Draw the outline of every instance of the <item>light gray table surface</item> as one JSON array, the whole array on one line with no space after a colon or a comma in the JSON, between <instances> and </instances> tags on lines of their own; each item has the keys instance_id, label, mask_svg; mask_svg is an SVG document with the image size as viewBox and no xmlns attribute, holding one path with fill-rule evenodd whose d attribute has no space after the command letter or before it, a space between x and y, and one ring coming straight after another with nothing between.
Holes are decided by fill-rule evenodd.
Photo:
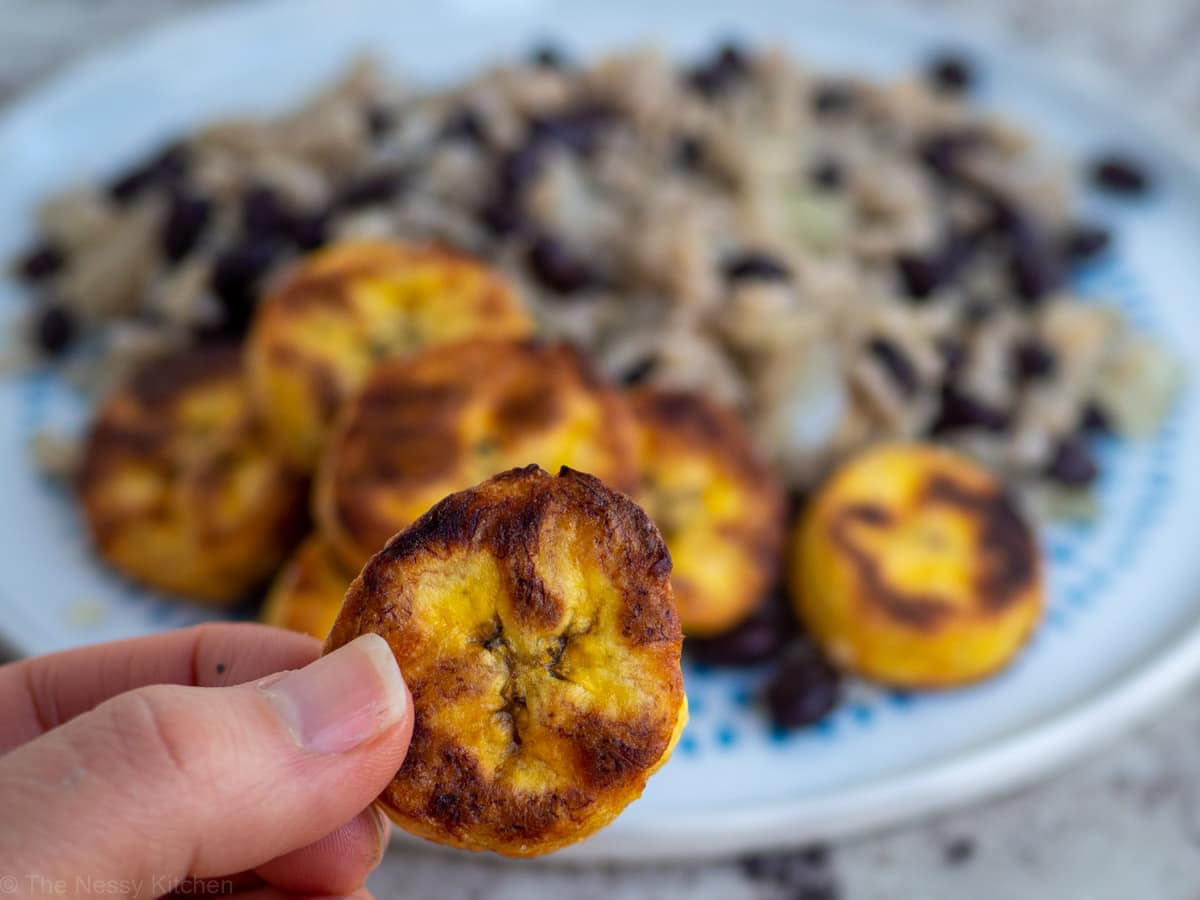
<instances>
[{"instance_id":1,"label":"light gray table surface","mask_svg":"<svg viewBox=\"0 0 1200 900\"><path fill-rule=\"evenodd\" d=\"M546 897L594 900L709 898L716 900L1015 900L1198 900L1200 896L1200 690L1193 690L1112 746L1097 746L1085 759L1029 789L960 811L832 845L824 853L796 854L750 865L743 861L674 866L573 868L446 855L408 848L391 850L370 883L377 896L430 900L513 900ZM1048 53L1067 53L1130 83L1148 103L1160 104L1200 132L1200 0L908 0L935 14L980 16ZM0 105L85 52L214 0L0 0ZM785 879L764 877L761 869L788 871ZM865 5L905 0L859 0Z\"/></svg>"}]
</instances>

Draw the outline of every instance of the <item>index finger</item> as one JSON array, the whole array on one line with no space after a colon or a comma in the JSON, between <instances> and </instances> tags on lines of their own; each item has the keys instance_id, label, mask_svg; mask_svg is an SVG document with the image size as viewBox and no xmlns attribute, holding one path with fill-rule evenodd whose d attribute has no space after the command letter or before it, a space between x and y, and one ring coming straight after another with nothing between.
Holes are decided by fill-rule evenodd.
<instances>
[{"instance_id":1,"label":"index finger","mask_svg":"<svg viewBox=\"0 0 1200 900\"><path fill-rule=\"evenodd\" d=\"M80 648L0 666L0 720L6 724L0 737L0 755L21 745L118 694L150 684L174 684L198 686L224 686L251 681L285 669L300 668L320 656L320 643L311 637L249 622L201 625L164 634Z\"/></svg>"}]
</instances>

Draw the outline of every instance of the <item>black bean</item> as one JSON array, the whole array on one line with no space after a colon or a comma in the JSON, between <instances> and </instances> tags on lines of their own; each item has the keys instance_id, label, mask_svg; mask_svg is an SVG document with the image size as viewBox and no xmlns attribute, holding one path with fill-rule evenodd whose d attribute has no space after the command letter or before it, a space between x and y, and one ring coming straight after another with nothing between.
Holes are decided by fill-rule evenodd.
<instances>
[{"instance_id":1,"label":"black bean","mask_svg":"<svg viewBox=\"0 0 1200 900\"><path fill-rule=\"evenodd\" d=\"M404 173L397 170L383 170L362 177L345 186L339 193L337 203L343 209L358 209L363 207L385 203L395 198L404 188L406 180Z\"/></svg>"},{"instance_id":2,"label":"black bean","mask_svg":"<svg viewBox=\"0 0 1200 900\"><path fill-rule=\"evenodd\" d=\"M995 304L981 299L969 300L963 310L963 317L965 322L970 325L980 325L994 317L997 310Z\"/></svg>"},{"instance_id":3,"label":"black bean","mask_svg":"<svg viewBox=\"0 0 1200 900\"><path fill-rule=\"evenodd\" d=\"M950 379L956 378L960 374L968 359L968 351L967 346L964 342L950 338L943 338L938 341L937 348L943 362L945 378Z\"/></svg>"},{"instance_id":4,"label":"black bean","mask_svg":"<svg viewBox=\"0 0 1200 900\"><path fill-rule=\"evenodd\" d=\"M765 252L757 251L746 251L729 259L724 263L723 270L725 277L731 281L744 280L789 281L792 276L789 267L777 258Z\"/></svg>"},{"instance_id":5,"label":"black bean","mask_svg":"<svg viewBox=\"0 0 1200 900\"><path fill-rule=\"evenodd\" d=\"M909 357L898 344L884 337L875 337L868 343L867 348L872 357L878 361L901 390L908 395L914 394L919 387L919 376Z\"/></svg>"},{"instance_id":6,"label":"black bean","mask_svg":"<svg viewBox=\"0 0 1200 900\"><path fill-rule=\"evenodd\" d=\"M935 174L945 180L958 179L962 174L962 159L983 142L984 138L980 132L968 130L932 133L919 143L916 152L919 159Z\"/></svg>"},{"instance_id":7,"label":"black bean","mask_svg":"<svg viewBox=\"0 0 1200 900\"><path fill-rule=\"evenodd\" d=\"M540 144L557 143L576 153L587 156L593 152L602 136L615 120L615 113L609 108L596 103L561 112L552 116L534 118L530 123L530 140Z\"/></svg>"},{"instance_id":8,"label":"black bean","mask_svg":"<svg viewBox=\"0 0 1200 900\"><path fill-rule=\"evenodd\" d=\"M855 104L855 94L852 88L848 85L830 82L819 85L812 94L811 102L813 111L818 117L827 118L843 115L851 111Z\"/></svg>"},{"instance_id":9,"label":"black bean","mask_svg":"<svg viewBox=\"0 0 1200 900\"><path fill-rule=\"evenodd\" d=\"M975 843L971 838L963 836L953 839L946 844L944 850L944 858L947 865L954 866L965 864L975 855L976 847Z\"/></svg>"},{"instance_id":10,"label":"black bean","mask_svg":"<svg viewBox=\"0 0 1200 900\"><path fill-rule=\"evenodd\" d=\"M1052 376L1056 372L1058 361L1057 356L1052 347L1037 339L1031 339L1017 343L1013 350L1013 367L1018 379L1029 380Z\"/></svg>"},{"instance_id":11,"label":"black bean","mask_svg":"<svg viewBox=\"0 0 1200 900\"><path fill-rule=\"evenodd\" d=\"M177 191L172 196L170 205L161 231L161 245L164 256L172 262L177 262L186 256L194 249L206 230L211 217L212 205L208 199L187 191Z\"/></svg>"},{"instance_id":12,"label":"black bean","mask_svg":"<svg viewBox=\"0 0 1200 900\"><path fill-rule=\"evenodd\" d=\"M659 361L652 355L637 362L620 375L618 379L619 383L626 386L633 386L643 383L656 369Z\"/></svg>"},{"instance_id":13,"label":"black bean","mask_svg":"<svg viewBox=\"0 0 1200 900\"><path fill-rule=\"evenodd\" d=\"M330 240L329 215L325 210L316 212L295 214L291 217L291 221L288 233L291 239L300 250L309 251L319 248Z\"/></svg>"},{"instance_id":14,"label":"black bean","mask_svg":"<svg viewBox=\"0 0 1200 900\"><path fill-rule=\"evenodd\" d=\"M528 252L527 261L530 270L542 285L556 294L566 295L578 292L591 285L594 280L593 274L584 261L562 242L546 234L535 239Z\"/></svg>"},{"instance_id":15,"label":"black bean","mask_svg":"<svg viewBox=\"0 0 1200 900\"><path fill-rule=\"evenodd\" d=\"M77 330L74 317L66 307L55 304L42 309L36 319L34 336L38 347L46 356L55 357L66 351L73 341Z\"/></svg>"},{"instance_id":16,"label":"black bean","mask_svg":"<svg viewBox=\"0 0 1200 900\"><path fill-rule=\"evenodd\" d=\"M569 66L569 60L562 48L553 43L546 41L538 44L530 51L529 58L531 63L538 68L553 70L563 70Z\"/></svg>"},{"instance_id":17,"label":"black bean","mask_svg":"<svg viewBox=\"0 0 1200 900\"><path fill-rule=\"evenodd\" d=\"M502 191L515 196L519 194L530 184L537 179L541 169L543 147L538 141L529 141L524 144L508 152L501 157L498 168L498 181Z\"/></svg>"},{"instance_id":18,"label":"black bean","mask_svg":"<svg viewBox=\"0 0 1200 900\"><path fill-rule=\"evenodd\" d=\"M1091 260L1105 252L1111 244L1112 236L1108 230L1102 227L1084 223L1073 226L1062 238L1062 253L1066 260L1074 264L1079 264Z\"/></svg>"},{"instance_id":19,"label":"black bean","mask_svg":"<svg viewBox=\"0 0 1200 900\"><path fill-rule=\"evenodd\" d=\"M1011 285L1015 293L1029 305L1036 304L1063 285L1064 277L1058 258L1047 247L1031 240L1014 244L1009 266L1009 273Z\"/></svg>"},{"instance_id":20,"label":"black bean","mask_svg":"<svg viewBox=\"0 0 1200 900\"><path fill-rule=\"evenodd\" d=\"M284 199L275 189L263 184L249 186L241 198L241 218L243 231L250 235L274 235L288 232L292 226L291 214Z\"/></svg>"},{"instance_id":21,"label":"black bean","mask_svg":"<svg viewBox=\"0 0 1200 900\"><path fill-rule=\"evenodd\" d=\"M705 146L701 139L693 135L683 135L676 139L674 157L677 164L682 168L692 171L700 170L704 165L706 157Z\"/></svg>"},{"instance_id":22,"label":"black bean","mask_svg":"<svg viewBox=\"0 0 1200 900\"><path fill-rule=\"evenodd\" d=\"M504 237L521 232L525 225L524 211L520 199L512 193L501 191L488 200L479 210L479 218L486 228L496 237Z\"/></svg>"},{"instance_id":23,"label":"black bean","mask_svg":"<svg viewBox=\"0 0 1200 900\"><path fill-rule=\"evenodd\" d=\"M275 238L248 238L242 242L225 250L215 258L210 278L210 286L222 306L225 324L234 332L238 332L249 322L257 297L257 291L262 278L272 266L282 249L280 243Z\"/></svg>"},{"instance_id":24,"label":"black bean","mask_svg":"<svg viewBox=\"0 0 1200 900\"><path fill-rule=\"evenodd\" d=\"M745 857L740 861L742 869L751 880L762 882L772 882L781 886L797 886L828 881L831 857L829 846L822 844L810 844L790 853L774 853Z\"/></svg>"},{"instance_id":25,"label":"black bean","mask_svg":"<svg viewBox=\"0 0 1200 900\"><path fill-rule=\"evenodd\" d=\"M175 143L168 146L157 154L119 176L108 185L109 196L115 201L123 203L135 198L148 188L176 184L181 181L188 171L190 160L190 152L185 144Z\"/></svg>"},{"instance_id":26,"label":"black bean","mask_svg":"<svg viewBox=\"0 0 1200 900\"><path fill-rule=\"evenodd\" d=\"M16 273L24 280L31 283L44 280L60 271L65 261L65 256L61 249L48 239L43 239L16 262Z\"/></svg>"},{"instance_id":27,"label":"black bean","mask_svg":"<svg viewBox=\"0 0 1200 900\"><path fill-rule=\"evenodd\" d=\"M744 77L750 68L744 51L734 43L723 44L711 59L694 68L688 73L687 82L695 90L706 97L712 98L724 92Z\"/></svg>"},{"instance_id":28,"label":"black bean","mask_svg":"<svg viewBox=\"0 0 1200 900\"><path fill-rule=\"evenodd\" d=\"M939 90L949 93L960 93L969 90L975 82L975 73L969 60L959 52L950 51L939 54L931 61L925 72L929 80Z\"/></svg>"},{"instance_id":29,"label":"black bean","mask_svg":"<svg viewBox=\"0 0 1200 900\"><path fill-rule=\"evenodd\" d=\"M817 163L810 171L809 175L813 184L824 190L831 191L840 189L845 181L845 174L843 168L836 160L826 159Z\"/></svg>"},{"instance_id":30,"label":"black bean","mask_svg":"<svg viewBox=\"0 0 1200 900\"><path fill-rule=\"evenodd\" d=\"M991 406L961 390L951 382L947 382L942 388L938 415L930 426L931 435L940 435L960 430L976 429L997 433L1006 432L1011 424L1011 415L1007 412Z\"/></svg>"},{"instance_id":31,"label":"black bean","mask_svg":"<svg viewBox=\"0 0 1200 900\"><path fill-rule=\"evenodd\" d=\"M486 137L482 119L471 107L462 107L454 112L445 122L440 133L441 138L445 140L459 140L467 143L479 145L486 143Z\"/></svg>"},{"instance_id":32,"label":"black bean","mask_svg":"<svg viewBox=\"0 0 1200 900\"><path fill-rule=\"evenodd\" d=\"M767 687L766 697L774 724L784 728L798 728L817 723L837 706L841 693L841 680L837 671L807 641L798 641L790 647L781 665Z\"/></svg>"},{"instance_id":33,"label":"black bean","mask_svg":"<svg viewBox=\"0 0 1200 900\"><path fill-rule=\"evenodd\" d=\"M1140 195L1151 187L1151 179L1141 164L1120 154L1107 154L1094 161L1091 172L1091 179L1096 186L1111 192L1126 195Z\"/></svg>"},{"instance_id":34,"label":"black bean","mask_svg":"<svg viewBox=\"0 0 1200 900\"><path fill-rule=\"evenodd\" d=\"M387 108L374 104L368 106L364 111L364 119L368 134L372 140L379 140L394 128L395 120L393 113Z\"/></svg>"},{"instance_id":35,"label":"black bean","mask_svg":"<svg viewBox=\"0 0 1200 900\"><path fill-rule=\"evenodd\" d=\"M1080 427L1083 432L1094 435L1110 435L1114 433L1111 417L1100 403L1096 401L1091 401L1084 408L1081 418Z\"/></svg>"},{"instance_id":36,"label":"black bean","mask_svg":"<svg viewBox=\"0 0 1200 900\"><path fill-rule=\"evenodd\" d=\"M693 658L710 665L740 667L764 662L776 656L788 638L788 625L777 617L767 614L756 614L731 630L716 636L704 638L688 638L685 643L686 649Z\"/></svg>"},{"instance_id":37,"label":"black bean","mask_svg":"<svg viewBox=\"0 0 1200 900\"><path fill-rule=\"evenodd\" d=\"M941 259L936 256L911 254L898 255L895 262L903 290L908 297L919 300L928 298L942 286L946 274Z\"/></svg>"},{"instance_id":38,"label":"black bean","mask_svg":"<svg viewBox=\"0 0 1200 900\"><path fill-rule=\"evenodd\" d=\"M1047 477L1065 486L1082 488L1091 485L1096 479L1099 473L1098 467L1088 443L1084 437L1076 435L1066 438L1060 441L1055 448L1051 459L1046 469Z\"/></svg>"}]
</instances>

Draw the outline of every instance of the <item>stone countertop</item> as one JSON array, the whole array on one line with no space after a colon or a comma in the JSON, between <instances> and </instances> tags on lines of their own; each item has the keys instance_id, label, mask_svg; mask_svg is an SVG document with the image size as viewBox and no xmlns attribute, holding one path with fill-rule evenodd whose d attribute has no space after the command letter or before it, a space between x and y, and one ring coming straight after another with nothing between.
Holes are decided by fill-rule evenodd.
<instances>
[{"instance_id":1,"label":"stone countertop","mask_svg":"<svg viewBox=\"0 0 1200 900\"><path fill-rule=\"evenodd\" d=\"M1115 745L1098 747L1090 757L1034 787L991 802L880 833L788 855L730 863L681 866L571 868L456 856L405 847L391 850L370 883L377 896L425 900L511 900L565 896L578 900L709 900L1015 900L1198 900L1200 887L1200 689L1185 696ZM915 3L937 12L981 16L1048 52L1069 53L1130 83L1149 102L1161 104L1200 131L1200 0L1145 0L1135 5L1119 0L860 0ZM0 104L86 50L217 0L0 0Z\"/></svg>"}]
</instances>

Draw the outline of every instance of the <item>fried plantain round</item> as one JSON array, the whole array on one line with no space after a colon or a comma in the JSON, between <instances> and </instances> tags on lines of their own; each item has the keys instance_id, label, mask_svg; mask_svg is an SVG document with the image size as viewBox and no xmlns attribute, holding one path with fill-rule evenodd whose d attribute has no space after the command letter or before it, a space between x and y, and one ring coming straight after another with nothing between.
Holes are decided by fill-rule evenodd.
<instances>
[{"instance_id":1,"label":"fried plantain round","mask_svg":"<svg viewBox=\"0 0 1200 900\"><path fill-rule=\"evenodd\" d=\"M306 258L260 302L247 343L248 370L254 395L283 453L303 468L313 468L340 407L381 359L410 355L426 347L473 336L522 337L532 334L533 322L506 282L496 273L470 257L444 247L381 241L356 240L335 245Z\"/></svg>"},{"instance_id":2,"label":"fried plantain round","mask_svg":"<svg viewBox=\"0 0 1200 900\"><path fill-rule=\"evenodd\" d=\"M796 610L829 657L840 666L881 682L907 688L951 687L984 678L1006 665L1024 643L1041 615L1043 591L1041 561L1034 533L1003 485L987 470L964 456L932 445L910 444L873 448L845 464L818 493L792 537L790 580Z\"/></svg>"},{"instance_id":3,"label":"fried plantain round","mask_svg":"<svg viewBox=\"0 0 1200 900\"><path fill-rule=\"evenodd\" d=\"M388 640L412 692L416 721L406 761L379 800L392 819L409 832L451 846L521 857L544 854L580 840L600 829L642 792L649 776L666 761L687 718L680 665L681 631L670 593L671 558L655 526L637 505L592 477L564 468L556 478L531 465L500 474L475 487L447 497L386 545L353 583L326 645L326 653L369 631Z\"/></svg>"},{"instance_id":4,"label":"fried plantain round","mask_svg":"<svg viewBox=\"0 0 1200 900\"><path fill-rule=\"evenodd\" d=\"M564 344L476 339L429 349L415 357L381 363L348 406L335 431L317 477L314 500L319 527L349 567L357 570L391 537L443 497L511 467L535 463L552 470L564 465L591 473L620 491L635 484L633 423L624 401L611 387L594 376L578 353Z\"/></svg>"},{"instance_id":5,"label":"fried plantain round","mask_svg":"<svg viewBox=\"0 0 1200 900\"><path fill-rule=\"evenodd\" d=\"M278 458L249 400L237 347L219 346L191 350L147 364L102 404L87 439L78 485L86 523L96 549L111 565L134 580L157 589L214 604L232 603L261 585L277 567L306 526L307 479Z\"/></svg>"},{"instance_id":6,"label":"fried plantain round","mask_svg":"<svg viewBox=\"0 0 1200 900\"><path fill-rule=\"evenodd\" d=\"M641 486L636 497L662 532L672 556L674 594L685 634L709 636L732 628L758 606L779 575L785 532L785 498L780 482L758 456L745 429L736 415L705 395L689 391L643 388L633 391L629 397L637 428Z\"/></svg>"},{"instance_id":7,"label":"fried plantain round","mask_svg":"<svg viewBox=\"0 0 1200 900\"><path fill-rule=\"evenodd\" d=\"M327 636L340 610L345 593L353 577L343 566L324 540L317 535L310 535L297 549L276 576L264 604L261 616L263 622L323 639Z\"/></svg>"}]
</instances>

